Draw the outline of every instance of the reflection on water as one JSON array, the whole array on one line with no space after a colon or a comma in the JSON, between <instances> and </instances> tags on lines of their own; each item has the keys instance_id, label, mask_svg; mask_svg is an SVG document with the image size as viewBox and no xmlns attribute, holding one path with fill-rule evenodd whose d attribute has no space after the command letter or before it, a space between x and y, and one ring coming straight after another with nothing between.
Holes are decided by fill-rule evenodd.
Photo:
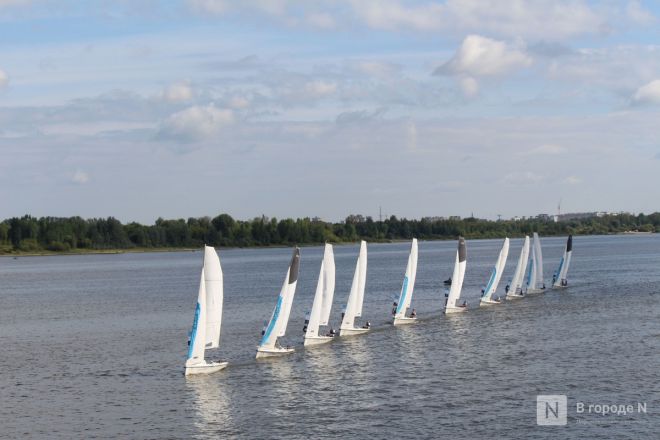
<instances>
[{"instance_id":1,"label":"reflection on water","mask_svg":"<svg viewBox=\"0 0 660 440\"><path fill-rule=\"evenodd\" d=\"M200 375L185 378L185 384L193 399L192 403L197 415L194 419L194 425L198 433L202 434L219 433L233 434L237 433L233 421L231 410L231 390L227 388L232 386L226 381L222 381L221 373L218 374Z\"/></svg>"}]
</instances>

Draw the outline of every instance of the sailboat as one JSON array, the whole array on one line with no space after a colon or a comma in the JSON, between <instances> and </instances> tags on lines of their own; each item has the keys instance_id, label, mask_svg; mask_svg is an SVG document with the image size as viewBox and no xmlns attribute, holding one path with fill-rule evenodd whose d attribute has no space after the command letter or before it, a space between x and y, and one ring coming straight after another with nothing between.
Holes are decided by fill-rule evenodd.
<instances>
[{"instance_id":1,"label":"sailboat","mask_svg":"<svg viewBox=\"0 0 660 440\"><path fill-rule=\"evenodd\" d=\"M553 276L553 288L564 288L568 286L567 277L567 272L570 264L572 252L572 235L569 235L567 241L564 253L560 261L560 263L556 273Z\"/></svg>"},{"instance_id":2,"label":"sailboat","mask_svg":"<svg viewBox=\"0 0 660 440\"><path fill-rule=\"evenodd\" d=\"M304 341L304 346L313 345L319 345L331 341L334 336L327 336L319 335L319 326L324 325L328 325L329 317L333 299L335 286L335 265L332 245L326 243L315 295L313 302L312 308L306 323Z\"/></svg>"},{"instance_id":3,"label":"sailboat","mask_svg":"<svg viewBox=\"0 0 660 440\"><path fill-rule=\"evenodd\" d=\"M280 347L277 343L277 338L285 335L287 325L294 295L297 283L300 258L300 249L295 247L276 305L272 313L270 320L262 332L262 338L258 347L256 357L257 359L265 357L276 356L291 353L295 349L287 347Z\"/></svg>"},{"instance_id":4,"label":"sailboat","mask_svg":"<svg viewBox=\"0 0 660 440\"><path fill-rule=\"evenodd\" d=\"M516 299L524 297L522 289L524 275L526 271L527 262L529 255L530 241L528 236L526 236L524 241L515 271L510 285L510 289L507 292L506 299Z\"/></svg>"},{"instance_id":5,"label":"sailboat","mask_svg":"<svg viewBox=\"0 0 660 440\"><path fill-rule=\"evenodd\" d=\"M416 322L416 318L414 315L414 309L410 316L406 316L406 312L410 308L411 304L415 281L417 268L418 252L418 246L417 239L413 238L405 274L400 294L398 301L394 304L393 311L393 325L408 324Z\"/></svg>"},{"instance_id":6,"label":"sailboat","mask_svg":"<svg viewBox=\"0 0 660 440\"><path fill-rule=\"evenodd\" d=\"M467 305L465 302L461 305L457 305L457 302L460 296L466 267L466 246L464 237L459 237L455 263L452 279L452 283L448 294L446 294L446 299L444 313L446 314L459 312L463 312L467 310Z\"/></svg>"},{"instance_id":7,"label":"sailboat","mask_svg":"<svg viewBox=\"0 0 660 440\"><path fill-rule=\"evenodd\" d=\"M542 254L540 240L538 233L534 232L533 235L531 251L532 255L530 261L530 268L526 286L526 294L537 293L542 293L545 289L545 284L543 280L543 267Z\"/></svg>"},{"instance_id":8,"label":"sailboat","mask_svg":"<svg viewBox=\"0 0 660 440\"><path fill-rule=\"evenodd\" d=\"M367 249L366 242L362 240L360 246L359 256L357 261L354 275L346 307L342 317L339 336L349 336L364 333L368 331L370 325L368 320L364 327L360 328L355 327L354 322L356 317L361 317L366 281L367 259Z\"/></svg>"},{"instance_id":9,"label":"sailboat","mask_svg":"<svg viewBox=\"0 0 660 440\"><path fill-rule=\"evenodd\" d=\"M188 354L184 372L186 376L196 374L211 373L221 370L227 366L228 362L210 362L205 360L205 349L210 348L217 348L219 343L223 302L223 276L219 258L214 248L209 246L205 246L204 253L204 260L200 278L198 297L192 329L190 335Z\"/></svg>"},{"instance_id":10,"label":"sailboat","mask_svg":"<svg viewBox=\"0 0 660 440\"><path fill-rule=\"evenodd\" d=\"M507 261L509 249L509 237L505 238L505 239L494 267L487 285L482 294L480 302L480 306L492 304L499 304L501 299L493 299L492 296L496 291Z\"/></svg>"}]
</instances>

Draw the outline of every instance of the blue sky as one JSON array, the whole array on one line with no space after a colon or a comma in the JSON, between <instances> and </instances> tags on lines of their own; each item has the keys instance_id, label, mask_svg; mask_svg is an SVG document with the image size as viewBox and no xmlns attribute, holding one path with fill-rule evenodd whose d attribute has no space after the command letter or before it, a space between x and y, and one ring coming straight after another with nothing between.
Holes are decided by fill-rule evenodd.
<instances>
[{"instance_id":1,"label":"blue sky","mask_svg":"<svg viewBox=\"0 0 660 440\"><path fill-rule=\"evenodd\" d=\"M469 215L491 218L554 212L560 198L563 211L657 211L660 198L660 74L659 5L649 1L497 1L493 0L403 1L396 0L290 1L72 1L0 0L0 218L23 214L92 217L113 215L124 221L209 215L225 212L242 219L257 216L318 216L335 221L353 212L376 216L380 205L385 213L406 217Z\"/></svg>"}]
</instances>

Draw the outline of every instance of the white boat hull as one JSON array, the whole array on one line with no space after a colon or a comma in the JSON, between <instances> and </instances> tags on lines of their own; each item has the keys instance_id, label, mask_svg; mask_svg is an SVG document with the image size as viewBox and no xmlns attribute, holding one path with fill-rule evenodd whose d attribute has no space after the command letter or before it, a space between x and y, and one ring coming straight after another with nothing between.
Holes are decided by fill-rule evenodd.
<instances>
[{"instance_id":1,"label":"white boat hull","mask_svg":"<svg viewBox=\"0 0 660 440\"><path fill-rule=\"evenodd\" d=\"M304 337L304 346L313 346L320 345L331 342L334 338L335 337L329 336L313 336L311 337Z\"/></svg>"},{"instance_id":2,"label":"white boat hull","mask_svg":"<svg viewBox=\"0 0 660 440\"><path fill-rule=\"evenodd\" d=\"M467 307L446 307L444 311L445 314L450 314L459 313L467 311Z\"/></svg>"},{"instance_id":3,"label":"white boat hull","mask_svg":"<svg viewBox=\"0 0 660 440\"><path fill-rule=\"evenodd\" d=\"M496 300L490 299L486 300L482 299L480 301L480 306L487 306L492 305L501 304L501 300Z\"/></svg>"},{"instance_id":4,"label":"white boat hull","mask_svg":"<svg viewBox=\"0 0 660 440\"><path fill-rule=\"evenodd\" d=\"M393 325L401 325L412 324L417 322L417 318L409 317L402 317L396 318L396 316L393 320Z\"/></svg>"},{"instance_id":5,"label":"white boat hull","mask_svg":"<svg viewBox=\"0 0 660 440\"><path fill-rule=\"evenodd\" d=\"M512 295L510 294L506 296L507 301L508 300L513 300L520 299L524 298L525 295L518 295L514 294Z\"/></svg>"},{"instance_id":6,"label":"white boat hull","mask_svg":"<svg viewBox=\"0 0 660 440\"><path fill-rule=\"evenodd\" d=\"M185 367L184 374L186 376L200 374L207 374L216 372L221 370L228 366L228 362L205 362L204 364L200 364L188 366Z\"/></svg>"},{"instance_id":7,"label":"white boat hull","mask_svg":"<svg viewBox=\"0 0 660 440\"><path fill-rule=\"evenodd\" d=\"M257 349L256 359L279 356L292 353L295 351L293 348L289 348L275 347L271 348L259 347Z\"/></svg>"},{"instance_id":8,"label":"white boat hull","mask_svg":"<svg viewBox=\"0 0 660 440\"><path fill-rule=\"evenodd\" d=\"M544 293L546 289L527 289L526 294L535 294Z\"/></svg>"},{"instance_id":9,"label":"white boat hull","mask_svg":"<svg viewBox=\"0 0 660 440\"><path fill-rule=\"evenodd\" d=\"M341 328L339 334L339 336L349 336L361 334L368 332L371 329L365 328Z\"/></svg>"}]
</instances>

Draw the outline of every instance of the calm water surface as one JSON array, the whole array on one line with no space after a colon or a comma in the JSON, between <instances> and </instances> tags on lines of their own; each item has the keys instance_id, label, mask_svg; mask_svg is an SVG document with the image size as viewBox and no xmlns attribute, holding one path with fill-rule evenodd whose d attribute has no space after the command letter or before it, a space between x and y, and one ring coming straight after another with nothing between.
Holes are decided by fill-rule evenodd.
<instances>
[{"instance_id":1,"label":"calm water surface","mask_svg":"<svg viewBox=\"0 0 660 440\"><path fill-rule=\"evenodd\" d=\"M363 316L375 325L371 333L304 350L302 346L302 324L312 301L322 254L322 247L302 248L299 282L284 343L299 348L292 356L256 362L254 357L264 320L269 319L290 258L291 249L240 249L219 251L225 278L225 306L220 349L207 357L230 361L230 366L220 373L185 379L182 373L199 280L202 252L0 258L0 437L13 438L361 438L660 438L660 235L575 237L569 288L447 318L441 312L444 299L442 281L452 273L456 242L420 242L418 272L413 302L421 322L397 329L388 324L391 303L400 290L409 244L369 244L368 276ZM468 265L462 297L475 307L501 246L501 240L468 240ZM352 281L358 246L336 246L337 282L332 319L336 327ZM536 396L540 394L568 394L569 418L567 427L536 426ZM647 403L647 414L607 416L575 413L576 402L607 404ZM547 285L563 251L564 238L542 238ZM523 240L513 240L501 290L512 274Z\"/></svg>"}]
</instances>

